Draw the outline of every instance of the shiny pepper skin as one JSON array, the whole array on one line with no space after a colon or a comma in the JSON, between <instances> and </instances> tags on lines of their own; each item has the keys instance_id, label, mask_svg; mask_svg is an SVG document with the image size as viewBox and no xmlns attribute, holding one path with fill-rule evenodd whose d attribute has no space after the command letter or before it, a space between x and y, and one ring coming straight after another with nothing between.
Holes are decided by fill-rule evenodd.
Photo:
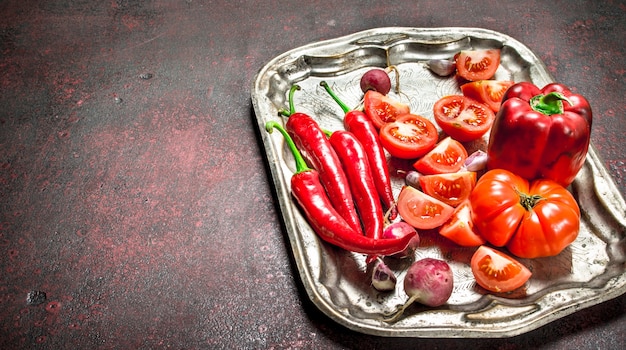
<instances>
[{"instance_id":1,"label":"shiny pepper skin","mask_svg":"<svg viewBox=\"0 0 626 350\"><path fill-rule=\"evenodd\" d=\"M565 187L572 182L584 163L589 146L592 121L592 112L589 103L583 96L573 93L562 84L552 83L541 89L529 82L520 82L508 89L502 100L502 105L492 128L488 148L488 169L506 169L528 180L543 178L550 179Z\"/></svg>"}]
</instances>

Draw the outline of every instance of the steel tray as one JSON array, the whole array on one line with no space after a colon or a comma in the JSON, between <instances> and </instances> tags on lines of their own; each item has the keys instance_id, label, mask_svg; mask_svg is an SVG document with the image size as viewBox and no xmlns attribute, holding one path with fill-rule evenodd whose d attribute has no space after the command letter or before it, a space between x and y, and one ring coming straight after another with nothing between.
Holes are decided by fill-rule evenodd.
<instances>
[{"instance_id":1,"label":"steel tray","mask_svg":"<svg viewBox=\"0 0 626 350\"><path fill-rule=\"evenodd\" d=\"M573 244L556 257L520 260L534 272L525 289L502 295L487 293L475 284L468 264L474 249L460 248L446 241L433 232L421 232L422 242L413 259L388 259L387 264L398 273L398 284L394 292L381 293L371 288L369 272L363 256L330 246L317 238L292 199L290 192L290 178L294 170L294 163L279 133L268 134L263 127L270 119L284 123L284 117L278 117L278 109L286 108L289 88L297 82L303 89L295 94L296 110L313 115L325 130L341 129L343 112L318 84L325 79L348 106L358 106L362 97L359 85L360 76L369 68L395 65L400 73L400 94L389 93L393 97L410 104L412 112L433 119L433 103L444 95L461 92L454 77L442 78L432 74L425 66L427 59L448 58L462 49L501 48L502 58L495 80L529 81L541 86L553 81L540 59L519 41L497 32L476 28L400 28L392 27L369 30L330 40L313 43L287 52L273 59L260 70L252 85L252 101L288 238L301 280L309 297L316 306L333 320L355 331L382 336L450 338L459 337L507 337L524 333L581 309L616 297L626 292L626 204L591 145L585 165L569 189L579 202L582 213L581 232ZM402 319L394 323L382 322L381 317L392 312L407 299L401 282L411 262L424 256L447 260L454 272L454 291L447 304L436 309L415 305L407 309ZM410 170L410 163L388 158L396 197L403 183L399 170ZM486 146L487 137L467 145L469 152Z\"/></svg>"}]
</instances>

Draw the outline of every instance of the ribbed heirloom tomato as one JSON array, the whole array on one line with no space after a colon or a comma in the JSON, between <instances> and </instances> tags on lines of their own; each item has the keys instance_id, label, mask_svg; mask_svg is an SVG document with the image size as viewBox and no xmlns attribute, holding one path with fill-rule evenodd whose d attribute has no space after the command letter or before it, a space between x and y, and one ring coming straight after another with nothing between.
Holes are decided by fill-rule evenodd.
<instances>
[{"instance_id":1,"label":"ribbed heirloom tomato","mask_svg":"<svg viewBox=\"0 0 626 350\"><path fill-rule=\"evenodd\" d=\"M574 198L566 188L551 180L541 179L530 182L506 170L496 169L487 172L479 179L470 196L470 201L472 208L472 219L477 230L489 243L499 247L506 246L510 252L519 257L530 258L553 256L558 254L577 238L580 227L580 210Z\"/></svg>"}]
</instances>

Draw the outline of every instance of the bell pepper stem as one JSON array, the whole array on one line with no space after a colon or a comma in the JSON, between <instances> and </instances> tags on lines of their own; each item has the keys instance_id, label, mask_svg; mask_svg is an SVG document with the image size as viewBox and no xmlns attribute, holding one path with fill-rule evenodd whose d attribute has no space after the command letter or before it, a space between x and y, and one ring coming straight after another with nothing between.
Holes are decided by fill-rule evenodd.
<instances>
[{"instance_id":1,"label":"bell pepper stem","mask_svg":"<svg viewBox=\"0 0 626 350\"><path fill-rule=\"evenodd\" d=\"M288 146L294 157L296 164L296 173L311 170L304 159L290 136L284 128L278 123L274 121L269 121L265 124L265 128L268 133L272 133L273 130L276 129L282 134Z\"/></svg>"},{"instance_id":2,"label":"bell pepper stem","mask_svg":"<svg viewBox=\"0 0 626 350\"><path fill-rule=\"evenodd\" d=\"M564 112L563 101L569 102L570 106L574 104L565 96L559 92L549 92L551 93L537 95L531 98L530 103L532 109L543 114L548 115L561 114Z\"/></svg>"}]
</instances>

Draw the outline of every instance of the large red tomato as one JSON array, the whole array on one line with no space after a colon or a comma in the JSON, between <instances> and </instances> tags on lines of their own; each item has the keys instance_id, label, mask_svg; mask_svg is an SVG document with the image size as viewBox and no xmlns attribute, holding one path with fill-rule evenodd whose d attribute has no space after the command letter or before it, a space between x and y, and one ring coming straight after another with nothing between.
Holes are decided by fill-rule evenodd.
<instances>
[{"instance_id":1,"label":"large red tomato","mask_svg":"<svg viewBox=\"0 0 626 350\"><path fill-rule=\"evenodd\" d=\"M495 169L487 172L479 179L470 196L472 208L472 217L475 227L488 242L499 247L506 246L510 252L519 257L530 258L555 256L576 239L580 228L580 211L575 199L567 189L552 180L542 179L530 182L504 169Z\"/></svg>"}]
</instances>

